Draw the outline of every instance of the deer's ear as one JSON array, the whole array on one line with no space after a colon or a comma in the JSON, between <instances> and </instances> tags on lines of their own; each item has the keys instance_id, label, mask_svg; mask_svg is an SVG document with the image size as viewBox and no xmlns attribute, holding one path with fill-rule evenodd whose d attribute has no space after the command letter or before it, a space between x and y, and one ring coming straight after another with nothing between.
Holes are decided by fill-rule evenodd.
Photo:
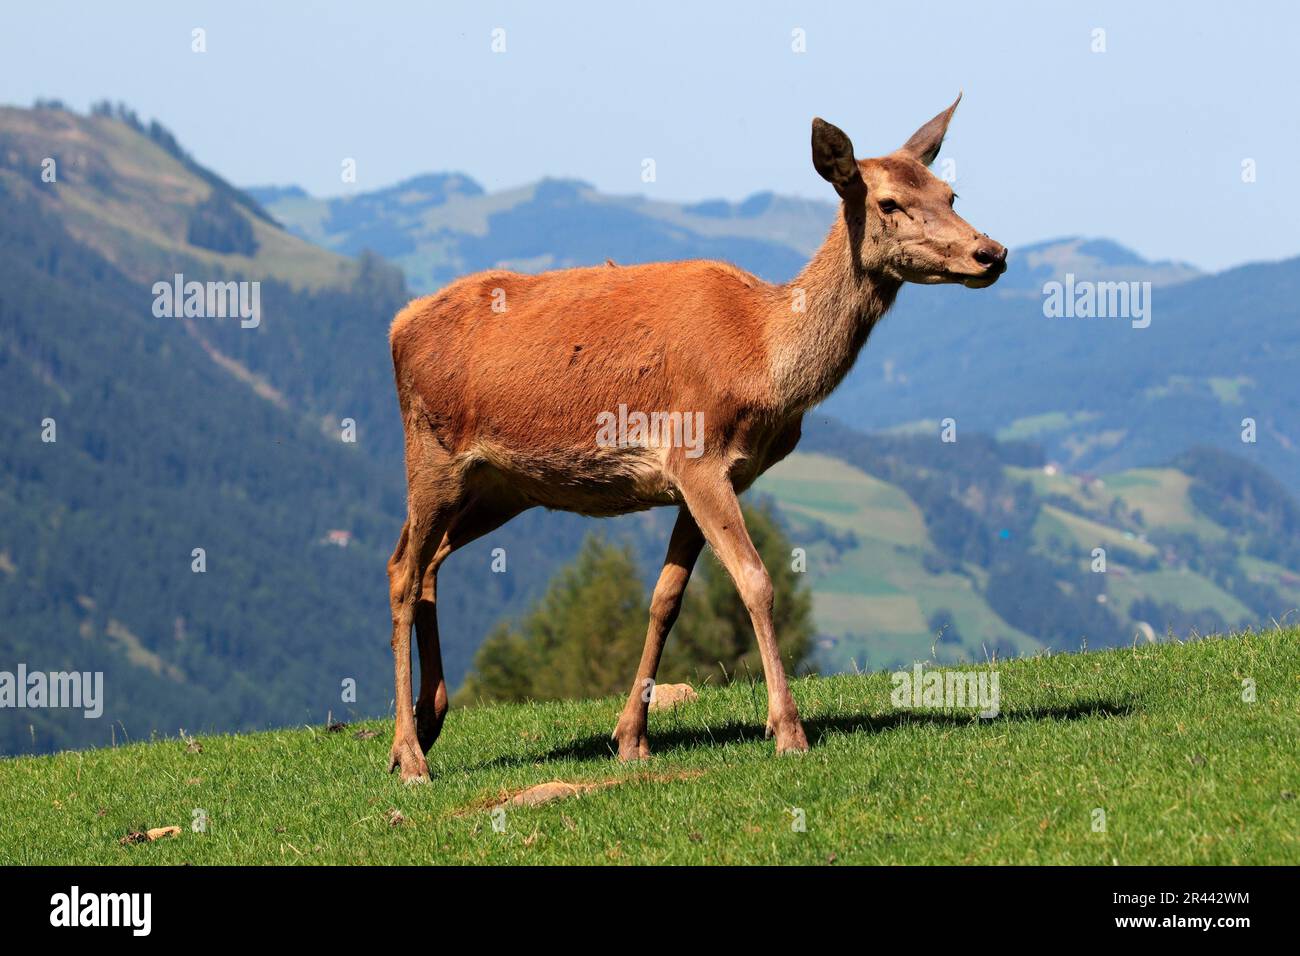
<instances>
[{"instance_id":1,"label":"deer's ear","mask_svg":"<svg viewBox=\"0 0 1300 956\"><path fill-rule=\"evenodd\" d=\"M812 120L812 135L811 140L813 164L818 173L835 187L840 196L845 199L856 196L865 196L866 186L856 161L853 146L848 136L837 127L818 118Z\"/></svg>"},{"instance_id":2,"label":"deer's ear","mask_svg":"<svg viewBox=\"0 0 1300 956\"><path fill-rule=\"evenodd\" d=\"M900 151L912 156L928 167L938 155L951 118L961 99L960 93L952 105L929 121L914 133Z\"/></svg>"}]
</instances>

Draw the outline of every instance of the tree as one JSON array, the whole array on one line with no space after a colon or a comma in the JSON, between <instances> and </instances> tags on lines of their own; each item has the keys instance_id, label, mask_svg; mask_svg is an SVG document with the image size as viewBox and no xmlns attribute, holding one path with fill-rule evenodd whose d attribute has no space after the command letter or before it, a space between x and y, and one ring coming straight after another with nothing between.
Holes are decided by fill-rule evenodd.
<instances>
[{"instance_id":1,"label":"tree","mask_svg":"<svg viewBox=\"0 0 1300 956\"><path fill-rule=\"evenodd\" d=\"M648 597L630 549L589 535L575 560L557 575L542 598L517 626L502 622L479 648L472 671L457 696L459 704L483 700L542 700L620 695L628 691L642 653L647 625ZM670 636L658 675L662 681L719 680L762 675L762 666L749 617L727 573L711 553L701 555L684 601L682 613ZM745 510L747 524L756 547L772 575L775 594L773 620L787 670L805 669L813 638L810 595L791 567L789 544L769 507Z\"/></svg>"},{"instance_id":2,"label":"tree","mask_svg":"<svg viewBox=\"0 0 1300 956\"><path fill-rule=\"evenodd\" d=\"M473 669L457 697L461 700L542 700L602 696L626 690L637 666L644 638L646 597L630 548L611 544L599 536L589 535L574 562L560 571L542 598L525 617L518 629L502 623L480 646Z\"/></svg>"}]
</instances>

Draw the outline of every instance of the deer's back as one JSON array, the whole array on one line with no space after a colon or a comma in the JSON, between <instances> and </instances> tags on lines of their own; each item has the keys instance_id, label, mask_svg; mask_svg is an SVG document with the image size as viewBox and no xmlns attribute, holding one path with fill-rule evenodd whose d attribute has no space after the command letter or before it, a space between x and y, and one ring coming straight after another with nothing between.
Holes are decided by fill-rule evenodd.
<instances>
[{"instance_id":1,"label":"deer's back","mask_svg":"<svg viewBox=\"0 0 1300 956\"><path fill-rule=\"evenodd\" d=\"M457 445L474 435L526 447L540 442L548 447L590 445L597 413L617 410L620 403L642 411L686 409L725 414L725 407L763 401L769 370L763 342L763 310L774 293L747 273L721 263L699 261L626 267L595 267L532 275L489 271L462 278L437 294L413 301L395 318L390 335L399 390L407 389L438 422L445 438Z\"/></svg>"}]
</instances>

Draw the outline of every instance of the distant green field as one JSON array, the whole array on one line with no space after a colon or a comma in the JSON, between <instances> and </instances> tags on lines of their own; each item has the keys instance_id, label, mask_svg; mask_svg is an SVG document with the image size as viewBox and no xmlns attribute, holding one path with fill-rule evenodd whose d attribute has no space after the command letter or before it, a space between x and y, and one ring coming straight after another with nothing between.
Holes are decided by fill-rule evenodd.
<instances>
[{"instance_id":1,"label":"distant green field","mask_svg":"<svg viewBox=\"0 0 1300 956\"><path fill-rule=\"evenodd\" d=\"M1029 481L1039 495L1058 495L1069 499L1086 509L1106 511L1117 498L1130 510L1140 510L1147 525L1173 531L1189 531L1209 537L1222 537L1223 530L1197 513L1189 498L1190 477L1174 469L1133 469L1087 480L1064 472L1048 475L1040 468L1024 468L1008 467L1006 472L1014 478Z\"/></svg>"},{"instance_id":2,"label":"distant green field","mask_svg":"<svg viewBox=\"0 0 1300 956\"><path fill-rule=\"evenodd\" d=\"M1286 615L1300 613L1300 575L1280 565L1249 556L1245 556L1238 561L1249 578L1264 583L1278 591L1285 600L1289 602L1289 606L1278 620L1286 624Z\"/></svg>"},{"instance_id":3,"label":"distant green field","mask_svg":"<svg viewBox=\"0 0 1300 956\"><path fill-rule=\"evenodd\" d=\"M865 539L907 547L922 547L927 541L923 514L902 490L837 459L817 454L795 454L763 476L757 486L764 493L773 495L784 509L805 514L820 520L833 522L833 527L851 530Z\"/></svg>"},{"instance_id":4,"label":"distant green field","mask_svg":"<svg viewBox=\"0 0 1300 956\"><path fill-rule=\"evenodd\" d=\"M1216 611L1232 625L1250 621L1254 616L1246 606L1203 576L1189 570L1164 570L1111 577L1110 592L1124 607L1140 595L1185 608L1208 609Z\"/></svg>"},{"instance_id":5,"label":"distant green field","mask_svg":"<svg viewBox=\"0 0 1300 956\"><path fill-rule=\"evenodd\" d=\"M921 512L901 489L829 456L795 453L760 479L756 490L773 497L792 527L792 542L798 546L812 522L858 535L859 545L837 555L816 546L809 551L809 572L817 629L835 640L833 646L820 648L816 660L825 671L855 671L928 658L937 640L928 623L939 610L951 612L958 630L937 641L940 661L985 660L985 646L999 641L1031 654L1043 645L1005 622L990 608L965 575L929 573L921 562L926 552L932 550Z\"/></svg>"},{"instance_id":6,"label":"distant green field","mask_svg":"<svg viewBox=\"0 0 1300 956\"><path fill-rule=\"evenodd\" d=\"M1122 531L1083 517L1069 513L1053 505L1043 504L1034 531L1035 539L1046 545L1053 540L1076 544L1087 552L1096 547L1123 547L1145 557L1155 554L1155 548L1150 544L1125 535Z\"/></svg>"},{"instance_id":7,"label":"distant green field","mask_svg":"<svg viewBox=\"0 0 1300 956\"><path fill-rule=\"evenodd\" d=\"M1040 468L1007 468L1012 477L1030 482L1038 494L1061 496L1094 513L1107 513L1116 501L1127 511L1140 511L1144 528L1172 533L1190 533L1207 542L1223 541L1228 532L1198 512L1190 499L1190 477L1175 469L1134 469L1087 481L1067 473L1047 474ZM1108 589L1115 606L1123 612L1139 597L1146 597L1190 611L1209 609L1219 612L1230 625L1244 625L1255 617L1246 606L1206 577L1180 567L1133 573L1132 569L1110 576ZM1054 505L1044 505L1033 532L1041 547L1050 547L1053 540L1075 545L1089 555L1094 547L1121 548L1147 559L1156 554L1156 548L1129 532L1068 512ZM1300 600L1300 578L1280 567L1243 555L1240 559L1243 568L1256 579Z\"/></svg>"},{"instance_id":8,"label":"distant green field","mask_svg":"<svg viewBox=\"0 0 1300 956\"><path fill-rule=\"evenodd\" d=\"M610 757L608 736L622 702L614 699L454 710L430 758L432 782L408 787L384 772L392 722L372 721L335 732L309 728L185 741L163 740L112 749L0 760L0 864L512 864L601 863L626 864L1300 864L1299 632L1277 630L1222 639L999 662L1000 716L982 721L966 712L895 708L888 674L800 679L793 684L813 748L805 755L778 757L763 736L765 694L755 685L703 688L698 702L651 716L652 759L624 766ZM524 788L551 781L572 783L582 794L533 807L499 803ZM122 845L127 834L169 824L182 828L179 837Z\"/></svg>"},{"instance_id":9,"label":"distant green field","mask_svg":"<svg viewBox=\"0 0 1300 956\"><path fill-rule=\"evenodd\" d=\"M1243 401L1242 390L1257 384L1250 376L1195 378L1184 375L1175 375L1168 378L1163 384L1146 388L1143 393L1150 398L1166 398L1171 396L1196 394L1206 389L1223 405L1238 405Z\"/></svg>"},{"instance_id":10,"label":"distant green field","mask_svg":"<svg viewBox=\"0 0 1300 956\"><path fill-rule=\"evenodd\" d=\"M991 646L1014 647L1017 653L1033 653L1044 646L1035 637L1018 630L994 612L981 593L984 571L972 564L959 573L934 573L926 567L926 556L934 552L922 514L902 489L827 455L795 453L758 481L757 490L774 498L790 527L794 545L810 541L808 570L816 626L823 637L815 656L823 671L858 671L936 656L943 663L986 660ZM1147 538L1149 533L1190 534L1208 543L1225 542L1229 533L1198 511L1191 500L1189 475L1171 467L1134 469L1098 477L1072 474L1064 470L1007 466L1006 473L1012 480L1028 482L1043 501L1031 535L1035 550L1059 559L1065 548L1082 555L1080 570L1088 571L1093 548L1106 548L1112 573L1107 581L1108 601L1123 620L1136 600L1146 597L1186 612L1215 611L1233 628L1262 622L1248 607L1205 575L1190 571L1176 557L1172 564ZM1240 567L1250 579L1274 589L1292 607L1300 608L1300 575L1243 554ZM826 530L856 534L858 546L837 549L818 542ZM940 636L930 623L943 611L955 625ZM1130 567L1132 555L1156 568Z\"/></svg>"},{"instance_id":11,"label":"distant green field","mask_svg":"<svg viewBox=\"0 0 1300 956\"><path fill-rule=\"evenodd\" d=\"M1225 535L1224 530L1197 512L1191 501L1189 492L1191 481L1189 476L1176 469L1137 469L1104 477L1105 490L1121 500L1130 509L1139 509L1147 526L1159 527L1172 532L1189 532L1207 540L1221 540Z\"/></svg>"},{"instance_id":12,"label":"distant green field","mask_svg":"<svg viewBox=\"0 0 1300 956\"><path fill-rule=\"evenodd\" d=\"M1233 378L1213 377L1208 380L1210 386L1216 397L1224 404L1237 405L1243 402L1242 390L1255 384L1254 380L1247 376L1240 376Z\"/></svg>"},{"instance_id":13,"label":"distant green field","mask_svg":"<svg viewBox=\"0 0 1300 956\"><path fill-rule=\"evenodd\" d=\"M1085 424L1099 417L1097 412L1080 412L1071 414L1057 411L1021 418L996 433L997 440L1003 441L1030 439L1049 433L1062 431L1075 426Z\"/></svg>"}]
</instances>

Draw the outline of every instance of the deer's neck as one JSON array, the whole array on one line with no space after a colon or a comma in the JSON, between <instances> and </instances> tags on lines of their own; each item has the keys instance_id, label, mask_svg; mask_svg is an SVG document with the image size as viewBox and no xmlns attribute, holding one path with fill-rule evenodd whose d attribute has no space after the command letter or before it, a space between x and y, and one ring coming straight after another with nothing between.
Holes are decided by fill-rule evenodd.
<instances>
[{"instance_id":1,"label":"deer's neck","mask_svg":"<svg viewBox=\"0 0 1300 956\"><path fill-rule=\"evenodd\" d=\"M780 288L768 325L774 391L782 407L794 412L804 412L828 396L850 370L873 327L893 303L901 282L867 272L861 267L860 244L865 241L862 222L847 221L842 210L824 243L796 279Z\"/></svg>"}]
</instances>

